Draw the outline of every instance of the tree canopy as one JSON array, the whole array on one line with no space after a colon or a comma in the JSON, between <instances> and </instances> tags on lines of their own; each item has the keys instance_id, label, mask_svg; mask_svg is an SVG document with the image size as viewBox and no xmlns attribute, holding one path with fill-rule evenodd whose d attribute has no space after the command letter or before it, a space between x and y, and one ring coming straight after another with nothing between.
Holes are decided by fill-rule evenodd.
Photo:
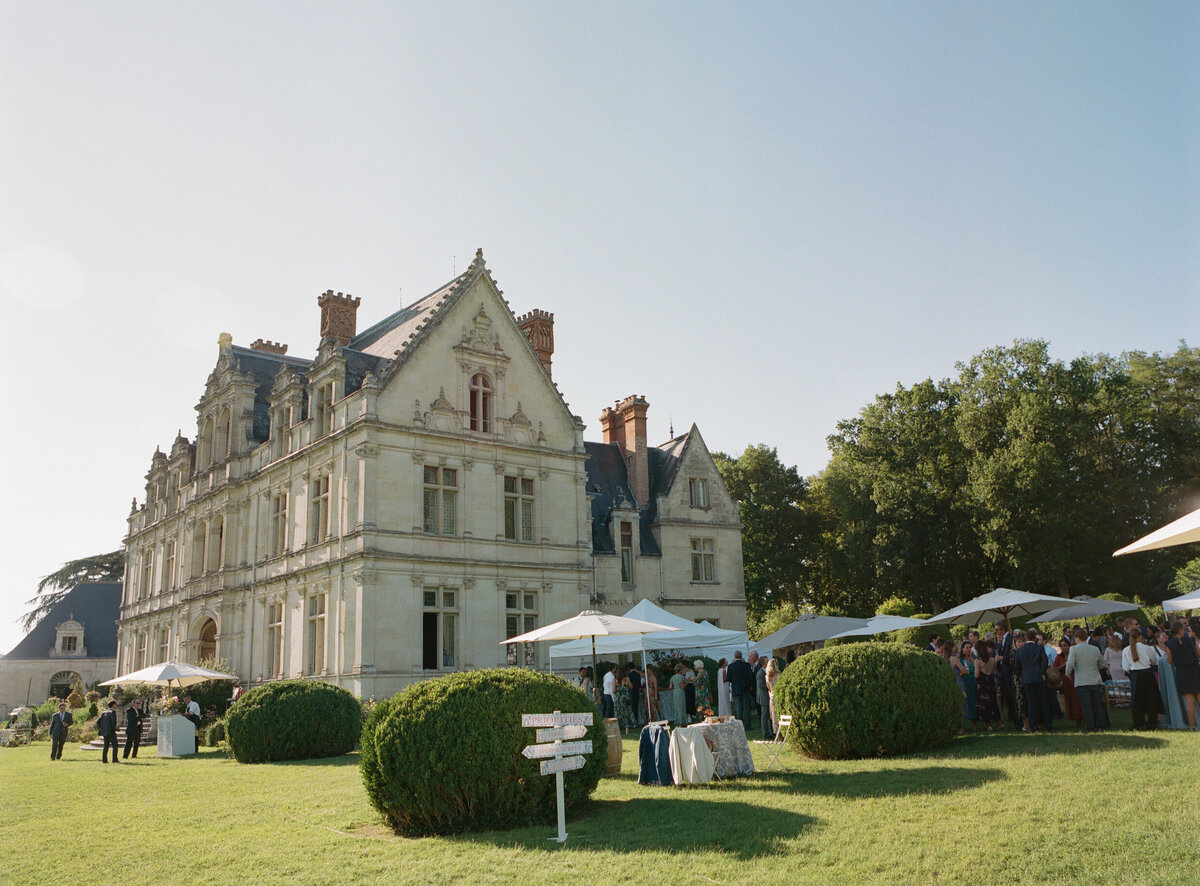
<instances>
[{"instance_id":1,"label":"tree canopy","mask_svg":"<svg viewBox=\"0 0 1200 886\"><path fill-rule=\"evenodd\" d=\"M22 628L28 631L56 605L69 590L77 584L91 582L118 582L123 580L125 565L125 551L121 549L109 553L97 555L67 562L56 571L44 577L37 586L37 594L26 603L33 607L22 617Z\"/></svg>"}]
</instances>

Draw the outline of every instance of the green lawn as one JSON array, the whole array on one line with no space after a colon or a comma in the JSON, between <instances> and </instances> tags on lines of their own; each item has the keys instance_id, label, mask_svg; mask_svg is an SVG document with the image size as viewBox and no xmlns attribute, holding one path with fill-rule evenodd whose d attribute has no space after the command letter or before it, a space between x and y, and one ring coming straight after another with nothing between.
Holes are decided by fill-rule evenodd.
<instances>
[{"instance_id":1,"label":"green lawn","mask_svg":"<svg viewBox=\"0 0 1200 886\"><path fill-rule=\"evenodd\" d=\"M568 819L569 840L563 847L549 840L556 825L448 838L400 839L381 826L364 796L355 756L294 764L239 765L217 750L206 749L196 758L158 760L150 749L135 763L101 766L97 754L69 746L61 762L49 762L49 744L0 751L0 879L15 883L340 883L728 883L980 883L1196 883L1200 877L1200 733L1143 733L965 736L939 753L882 760L819 763L784 752L785 772L687 789L639 787L635 782L636 740L625 739L623 774L602 780L590 810Z\"/></svg>"}]
</instances>

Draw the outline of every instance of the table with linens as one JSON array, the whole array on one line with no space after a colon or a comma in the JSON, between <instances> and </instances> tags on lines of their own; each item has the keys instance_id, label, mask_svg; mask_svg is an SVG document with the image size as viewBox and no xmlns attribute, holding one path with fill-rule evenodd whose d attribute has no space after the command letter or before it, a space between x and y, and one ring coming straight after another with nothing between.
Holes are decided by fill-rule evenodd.
<instances>
[{"instance_id":1,"label":"table with linens","mask_svg":"<svg viewBox=\"0 0 1200 886\"><path fill-rule=\"evenodd\" d=\"M676 784L707 783L715 774L719 779L754 774L755 767L742 723L735 718L723 723L701 723L674 729L671 734L670 753L672 776Z\"/></svg>"}]
</instances>

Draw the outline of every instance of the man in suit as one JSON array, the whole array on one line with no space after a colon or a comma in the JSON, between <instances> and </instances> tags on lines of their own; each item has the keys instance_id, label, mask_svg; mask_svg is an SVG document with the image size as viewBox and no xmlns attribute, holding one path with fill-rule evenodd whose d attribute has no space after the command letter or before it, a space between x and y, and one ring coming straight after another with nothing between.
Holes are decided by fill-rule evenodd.
<instances>
[{"instance_id":1,"label":"man in suit","mask_svg":"<svg viewBox=\"0 0 1200 886\"><path fill-rule=\"evenodd\" d=\"M132 757L137 758L142 730L142 725L144 718L140 708L141 700L134 701L126 711L126 739L123 754L124 759L130 758L132 749Z\"/></svg>"},{"instance_id":2,"label":"man in suit","mask_svg":"<svg viewBox=\"0 0 1200 886\"><path fill-rule=\"evenodd\" d=\"M1105 666L1101 651L1087 642L1087 631L1082 628L1077 628L1074 633L1075 643L1070 648L1065 666L1065 675L1072 678L1085 719L1085 731L1090 732L1098 731L1107 724L1103 701L1101 669Z\"/></svg>"},{"instance_id":3,"label":"man in suit","mask_svg":"<svg viewBox=\"0 0 1200 886\"><path fill-rule=\"evenodd\" d=\"M58 712L53 716L50 726L50 734L52 743L51 760L61 759L68 732L68 727L73 724L73 715L67 710L67 706L65 702L58 704Z\"/></svg>"},{"instance_id":4,"label":"man in suit","mask_svg":"<svg viewBox=\"0 0 1200 886\"><path fill-rule=\"evenodd\" d=\"M734 660L727 666L727 679L731 691L733 706L733 712L742 722L745 731L750 732L751 712L753 708L754 676L750 665L743 660L741 651L735 651Z\"/></svg>"},{"instance_id":5,"label":"man in suit","mask_svg":"<svg viewBox=\"0 0 1200 886\"><path fill-rule=\"evenodd\" d=\"M757 669L755 673L756 701L760 711L759 716L763 740L770 740L774 739L773 728L770 716L770 699L766 676L766 670L765 665ZM763 664L764 659L760 659L758 664Z\"/></svg>"},{"instance_id":6,"label":"man in suit","mask_svg":"<svg viewBox=\"0 0 1200 886\"><path fill-rule=\"evenodd\" d=\"M1013 671L1010 665L1010 656L1013 651L1014 638L1006 621L997 624L997 638L995 642L998 665L997 673L998 677L1000 698L1007 712L1013 728L1020 728L1021 721L1013 681Z\"/></svg>"},{"instance_id":7,"label":"man in suit","mask_svg":"<svg viewBox=\"0 0 1200 886\"><path fill-rule=\"evenodd\" d=\"M97 733L103 740L102 763L107 763L108 752L111 745L114 764L119 762L118 754L116 702L110 701L107 709L99 718L97 722Z\"/></svg>"},{"instance_id":8,"label":"man in suit","mask_svg":"<svg viewBox=\"0 0 1200 886\"><path fill-rule=\"evenodd\" d=\"M1030 731L1036 731L1040 726L1044 726L1047 732L1053 731L1050 697L1045 675L1048 665L1044 649L1034 636L1016 649L1016 662L1028 710Z\"/></svg>"}]
</instances>

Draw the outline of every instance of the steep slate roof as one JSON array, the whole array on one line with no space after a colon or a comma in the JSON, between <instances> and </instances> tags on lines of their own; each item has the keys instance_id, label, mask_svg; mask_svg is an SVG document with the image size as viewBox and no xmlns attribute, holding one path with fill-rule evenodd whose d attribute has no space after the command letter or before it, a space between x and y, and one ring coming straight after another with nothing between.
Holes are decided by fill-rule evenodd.
<instances>
[{"instance_id":1,"label":"steep slate roof","mask_svg":"<svg viewBox=\"0 0 1200 886\"><path fill-rule=\"evenodd\" d=\"M303 383L312 360L250 349L234 345L232 351L239 370L254 377L256 385L255 389L254 416L252 434L255 441L260 443L266 441L269 435L269 406L270 394L276 377L281 368L286 365L296 372Z\"/></svg>"},{"instance_id":2,"label":"steep slate roof","mask_svg":"<svg viewBox=\"0 0 1200 886\"><path fill-rule=\"evenodd\" d=\"M49 659L57 638L57 625L72 618L84 626L83 644L88 652L86 659L103 658L115 658L117 651L117 628L122 590L122 582L79 584L67 592L59 603L3 658L11 660L22 659ZM67 667L73 658L64 655L61 659Z\"/></svg>"},{"instance_id":3,"label":"steep slate roof","mask_svg":"<svg viewBox=\"0 0 1200 886\"><path fill-rule=\"evenodd\" d=\"M592 541L594 553L615 553L616 549L610 528L611 514L619 492L627 502L633 502L625 459L617 443L585 442L587 482L587 492L592 495ZM650 496L649 502L639 502L640 547L643 555L661 556L661 551L650 528L657 520L657 497L669 491L678 472L680 458L689 436L690 432L657 447L647 447Z\"/></svg>"},{"instance_id":4,"label":"steep slate roof","mask_svg":"<svg viewBox=\"0 0 1200 886\"><path fill-rule=\"evenodd\" d=\"M474 265L466 271L411 305L401 309L353 337L349 343L352 349L387 359L404 350L417 330L439 306L440 302L457 286L463 282L474 268Z\"/></svg>"}]
</instances>

